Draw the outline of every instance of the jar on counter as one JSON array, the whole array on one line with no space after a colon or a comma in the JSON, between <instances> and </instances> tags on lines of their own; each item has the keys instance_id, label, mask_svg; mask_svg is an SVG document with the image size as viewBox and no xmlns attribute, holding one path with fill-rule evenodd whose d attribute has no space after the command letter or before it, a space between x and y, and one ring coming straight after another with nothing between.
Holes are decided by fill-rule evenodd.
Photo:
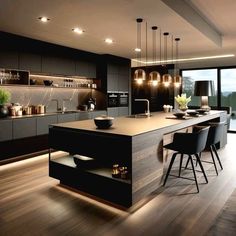
<instances>
[{"instance_id":1,"label":"jar on counter","mask_svg":"<svg viewBox=\"0 0 236 236\"><path fill-rule=\"evenodd\" d=\"M118 164L114 164L112 170L112 177L117 178L121 177L120 176L119 164L118 166Z\"/></svg>"}]
</instances>

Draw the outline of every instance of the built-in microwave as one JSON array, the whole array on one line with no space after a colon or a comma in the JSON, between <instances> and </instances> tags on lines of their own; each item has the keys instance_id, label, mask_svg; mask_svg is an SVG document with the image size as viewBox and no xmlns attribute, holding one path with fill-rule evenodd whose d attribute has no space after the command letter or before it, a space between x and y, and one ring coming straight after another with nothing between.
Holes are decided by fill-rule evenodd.
<instances>
[{"instance_id":1,"label":"built-in microwave","mask_svg":"<svg viewBox=\"0 0 236 236\"><path fill-rule=\"evenodd\" d=\"M108 107L118 107L119 103L119 99L118 94L119 96L118 92L108 92L107 97L108 95Z\"/></svg>"},{"instance_id":2,"label":"built-in microwave","mask_svg":"<svg viewBox=\"0 0 236 236\"><path fill-rule=\"evenodd\" d=\"M119 106L121 107L125 107L130 105L128 104L129 102L128 92L119 92L119 97L118 95L119 100L118 98L119 102Z\"/></svg>"}]
</instances>

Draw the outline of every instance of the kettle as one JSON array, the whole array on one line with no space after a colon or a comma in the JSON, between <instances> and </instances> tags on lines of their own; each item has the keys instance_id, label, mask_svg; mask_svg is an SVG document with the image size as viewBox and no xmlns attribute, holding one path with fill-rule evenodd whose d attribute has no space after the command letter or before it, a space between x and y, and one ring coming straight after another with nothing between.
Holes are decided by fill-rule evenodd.
<instances>
[{"instance_id":1,"label":"kettle","mask_svg":"<svg viewBox=\"0 0 236 236\"><path fill-rule=\"evenodd\" d=\"M88 101L88 110L93 111L95 108L96 104L96 100L97 99L90 97Z\"/></svg>"}]
</instances>

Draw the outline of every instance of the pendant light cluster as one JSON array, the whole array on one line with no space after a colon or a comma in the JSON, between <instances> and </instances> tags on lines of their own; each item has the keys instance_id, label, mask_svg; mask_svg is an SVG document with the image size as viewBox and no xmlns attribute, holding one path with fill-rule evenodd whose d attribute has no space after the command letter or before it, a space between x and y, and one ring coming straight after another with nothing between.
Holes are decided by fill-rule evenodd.
<instances>
[{"instance_id":1,"label":"pendant light cluster","mask_svg":"<svg viewBox=\"0 0 236 236\"><path fill-rule=\"evenodd\" d=\"M178 61L178 43L180 40L180 38L175 38L175 44L176 42L175 51L175 59L174 76L172 80L172 76L168 73L164 74L161 76L159 72L155 70L151 72L150 72L148 77L149 79L148 83L153 87L157 86L162 83L165 87L167 87L173 82L174 82L175 87L179 87L182 81L182 79L180 75L179 76ZM141 25L143 21L142 17L137 19L136 18L137 26L137 46L135 50L136 54L137 62L141 64L136 67L141 67L142 52L141 45ZM160 64L162 61L162 66L167 68L168 56L168 44L169 32L164 32L163 34L164 46L163 52L164 56L163 57L163 62L162 60L161 35L162 37L161 28L160 31ZM151 27L152 31L152 53L153 61L156 62L157 60L157 51L156 47L157 43L157 31L158 27L157 26L153 26ZM146 74L145 70L139 68L135 70L134 75L134 79L137 83L138 84L142 84L146 79ZM147 21L146 23L146 66L147 64ZM173 47L173 35L172 37L172 60L174 64Z\"/></svg>"},{"instance_id":2,"label":"pendant light cluster","mask_svg":"<svg viewBox=\"0 0 236 236\"><path fill-rule=\"evenodd\" d=\"M135 50L137 57L138 60L139 58L139 63L141 63L142 50L141 47L142 43L141 42L141 25L143 21L143 19L142 18L138 18L136 19L137 25L137 48L136 46ZM146 74L144 70L139 68L140 69L135 70L134 75L134 79L138 84L142 84L145 79L146 81Z\"/></svg>"}]
</instances>

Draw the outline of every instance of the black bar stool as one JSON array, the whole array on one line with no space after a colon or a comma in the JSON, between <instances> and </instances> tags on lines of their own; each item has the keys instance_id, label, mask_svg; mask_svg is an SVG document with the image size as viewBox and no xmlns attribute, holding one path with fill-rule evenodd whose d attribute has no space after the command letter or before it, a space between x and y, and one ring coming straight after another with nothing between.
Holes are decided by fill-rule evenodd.
<instances>
[{"instance_id":1,"label":"black bar stool","mask_svg":"<svg viewBox=\"0 0 236 236\"><path fill-rule=\"evenodd\" d=\"M217 168L215 158L216 156L219 163L221 169L223 169L223 167L218 154L216 146L220 141L222 137L223 133L223 130L225 122L210 122L206 124L210 126L210 128L208 134L208 136L206 145L205 149L210 151L212 159L212 163L211 161L201 160L202 162L211 163L213 164L217 175L218 175L218 170ZM189 158L188 160L185 167L186 169L190 160ZM197 159L196 162L196 166L198 162L198 160ZM201 152L199 156L201 159ZM215 155L215 157L214 158L214 153Z\"/></svg>"},{"instance_id":2,"label":"black bar stool","mask_svg":"<svg viewBox=\"0 0 236 236\"><path fill-rule=\"evenodd\" d=\"M208 181L204 170L201 161L199 157L199 153L201 153L204 149L206 145L207 138L208 136L209 126L202 126L201 129L197 130L196 132L188 133L175 133L173 138L173 142L164 146L164 148L170 149L176 151L172 156L166 175L164 181L163 186L165 186L166 182L171 170L173 164L177 155L179 154L181 155L179 169L179 176L174 176L176 177L185 178L180 176L184 154L188 155L189 159L191 163L195 182L197 188L197 192L199 192L199 189L193 162L192 155L194 155L198 161L199 164L202 172L206 181L207 184L209 182ZM188 179L192 180L194 179L187 178L185 179Z\"/></svg>"}]
</instances>

